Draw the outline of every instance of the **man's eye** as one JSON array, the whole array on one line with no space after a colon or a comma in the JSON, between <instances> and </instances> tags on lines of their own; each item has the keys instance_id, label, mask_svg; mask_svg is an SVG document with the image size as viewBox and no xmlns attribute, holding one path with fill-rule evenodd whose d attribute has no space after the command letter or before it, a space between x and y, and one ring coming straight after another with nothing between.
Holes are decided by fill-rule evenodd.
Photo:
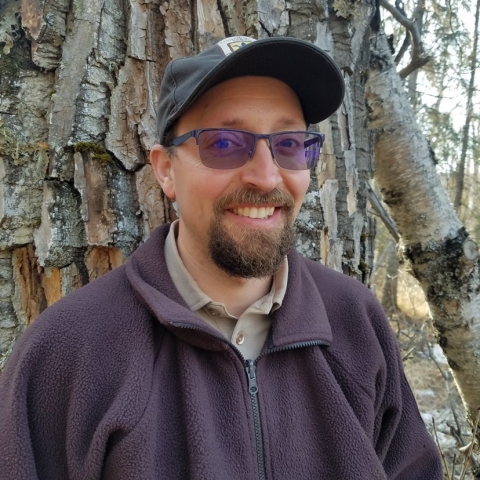
<instances>
[{"instance_id":1,"label":"man's eye","mask_svg":"<svg viewBox=\"0 0 480 480\"><path fill-rule=\"evenodd\" d=\"M231 140L223 138L222 138L212 142L212 145L211 145L213 148L224 149L230 148L234 146L233 142Z\"/></svg>"},{"instance_id":2,"label":"man's eye","mask_svg":"<svg viewBox=\"0 0 480 480\"><path fill-rule=\"evenodd\" d=\"M287 138L283 138L278 141L276 145L277 147L284 148L298 148L302 146L298 139L289 137Z\"/></svg>"},{"instance_id":3,"label":"man's eye","mask_svg":"<svg viewBox=\"0 0 480 480\"><path fill-rule=\"evenodd\" d=\"M220 133L216 133L208 137L206 136L203 138L204 142L204 147L208 149L215 150L229 150L242 147L242 139L237 135L231 132L224 132Z\"/></svg>"}]
</instances>

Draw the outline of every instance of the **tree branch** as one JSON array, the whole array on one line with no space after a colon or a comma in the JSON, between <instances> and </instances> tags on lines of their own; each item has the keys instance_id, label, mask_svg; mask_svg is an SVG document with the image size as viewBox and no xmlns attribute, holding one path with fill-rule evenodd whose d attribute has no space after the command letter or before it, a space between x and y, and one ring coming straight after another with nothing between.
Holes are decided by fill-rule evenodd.
<instances>
[{"instance_id":1,"label":"tree branch","mask_svg":"<svg viewBox=\"0 0 480 480\"><path fill-rule=\"evenodd\" d=\"M414 20L410 20L397 8L388 2L388 0L380 0L380 5L388 11L407 31L410 37L412 46L412 57L409 65L400 71L400 75L403 80L405 78L416 70L422 67L430 61L431 57L423 57L423 49L420 31L417 23L415 20L420 14L419 9L422 8L418 5L413 15ZM397 57L399 62L404 53L404 50L408 45L405 40Z\"/></svg>"},{"instance_id":2,"label":"tree branch","mask_svg":"<svg viewBox=\"0 0 480 480\"><path fill-rule=\"evenodd\" d=\"M408 31L406 32L405 38L399 51L395 57L394 61L397 66L399 64L411 43L410 39L410 35Z\"/></svg>"},{"instance_id":3,"label":"tree branch","mask_svg":"<svg viewBox=\"0 0 480 480\"><path fill-rule=\"evenodd\" d=\"M388 0L380 0L380 5L384 8L391 13L394 18L409 31L412 29L412 22L407 18L394 6L389 3Z\"/></svg>"},{"instance_id":4,"label":"tree branch","mask_svg":"<svg viewBox=\"0 0 480 480\"><path fill-rule=\"evenodd\" d=\"M431 59L430 55L426 57L421 57L414 59L404 68L399 72L400 77L403 79L405 78L416 70L421 68L425 65L431 60Z\"/></svg>"},{"instance_id":5,"label":"tree branch","mask_svg":"<svg viewBox=\"0 0 480 480\"><path fill-rule=\"evenodd\" d=\"M390 233L395 241L395 242L399 243L400 235L397 228L395 223L392 219L371 187L367 182L368 197L370 204L382 221L387 229Z\"/></svg>"}]
</instances>

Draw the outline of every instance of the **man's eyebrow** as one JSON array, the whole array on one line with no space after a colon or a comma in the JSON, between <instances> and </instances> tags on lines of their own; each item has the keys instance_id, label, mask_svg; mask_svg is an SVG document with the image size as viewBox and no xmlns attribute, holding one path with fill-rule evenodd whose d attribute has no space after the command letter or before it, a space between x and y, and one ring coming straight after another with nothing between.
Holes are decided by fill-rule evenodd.
<instances>
[{"instance_id":1,"label":"man's eyebrow","mask_svg":"<svg viewBox=\"0 0 480 480\"><path fill-rule=\"evenodd\" d=\"M232 118L230 119L224 120L220 122L220 125L223 126L227 127L240 126L244 125L245 121L239 118Z\"/></svg>"},{"instance_id":2,"label":"man's eyebrow","mask_svg":"<svg viewBox=\"0 0 480 480\"><path fill-rule=\"evenodd\" d=\"M242 126L246 123L243 119L239 118L233 118L220 121L220 126L229 127ZM298 126L298 120L294 119L290 117L280 117L275 123L282 126L286 127L293 126Z\"/></svg>"}]
</instances>

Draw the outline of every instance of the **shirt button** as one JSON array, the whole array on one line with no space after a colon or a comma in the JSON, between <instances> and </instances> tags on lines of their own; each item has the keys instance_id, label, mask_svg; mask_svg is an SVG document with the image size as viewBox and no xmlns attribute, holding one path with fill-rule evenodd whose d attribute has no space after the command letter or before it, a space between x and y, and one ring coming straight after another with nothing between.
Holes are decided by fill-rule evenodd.
<instances>
[{"instance_id":1,"label":"shirt button","mask_svg":"<svg viewBox=\"0 0 480 480\"><path fill-rule=\"evenodd\" d=\"M215 317L215 316L219 316L219 314L216 310L212 309L209 310L211 311L209 311L211 315Z\"/></svg>"},{"instance_id":2,"label":"shirt button","mask_svg":"<svg viewBox=\"0 0 480 480\"><path fill-rule=\"evenodd\" d=\"M240 334L237 335L236 340L236 344L239 345L243 344L244 343L244 339L245 339L244 335L240 333Z\"/></svg>"}]
</instances>

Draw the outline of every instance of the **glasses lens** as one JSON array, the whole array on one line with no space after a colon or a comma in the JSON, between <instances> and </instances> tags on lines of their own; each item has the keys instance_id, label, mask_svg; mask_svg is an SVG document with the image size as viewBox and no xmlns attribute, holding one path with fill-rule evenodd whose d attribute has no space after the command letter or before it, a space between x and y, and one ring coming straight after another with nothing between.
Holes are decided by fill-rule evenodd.
<instances>
[{"instance_id":1,"label":"glasses lens","mask_svg":"<svg viewBox=\"0 0 480 480\"><path fill-rule=\"evenodd\" d=\"M308 132L283 132L272 136L272 148L274 155L276 161L280 167L291 170L304 170L315 167L318 161L323 143L323 139L322 135Z\"/></svg>"},{"instance_id":2,"label":"glasses lens","mask_svg":"<svg viewBox=\"0 0 480 480\"><path fill-rule=\"evenodd\" d=\"M243 166L247 161L249 157L249 153L253 147L255 139L254 135L250 133L232 130L211 129L201 131L198 136L198 141L200 158L203 164L208 167L218 169L231 169Z\"/></svg>"}]
</instances>

